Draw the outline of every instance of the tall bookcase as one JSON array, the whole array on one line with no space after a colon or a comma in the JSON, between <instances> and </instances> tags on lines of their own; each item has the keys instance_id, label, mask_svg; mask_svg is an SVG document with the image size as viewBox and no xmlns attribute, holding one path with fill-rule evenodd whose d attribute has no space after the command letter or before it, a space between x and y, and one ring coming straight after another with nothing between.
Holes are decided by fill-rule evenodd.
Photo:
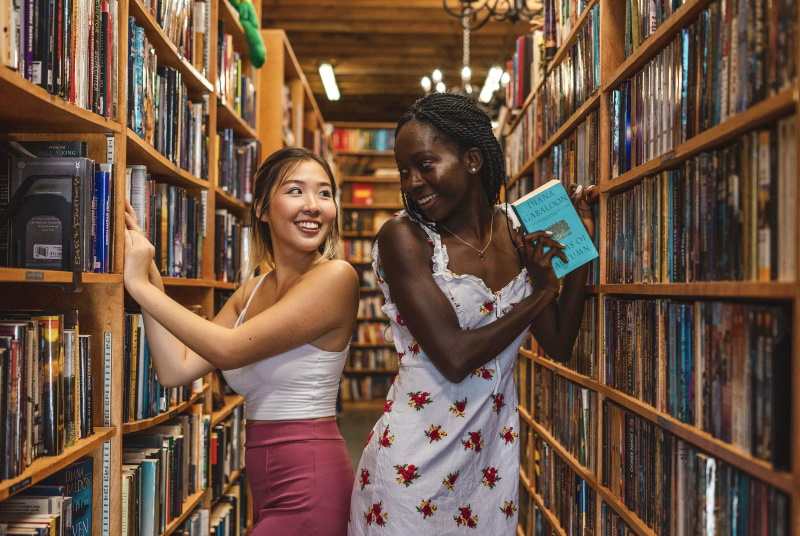
<instances>
[{"instance_id":1,"label":"tall bookcase","mask_svg":"<svg viewBox=\"0 0 800 536\"><path fill-rule=\"evenodd\" d=\"M342 397L344 402L352 404L380 404L385 398L386 391L397 370L397 357L390 337L388 320L381 310L383 297L371 267L371 248L380 227L392 214L403 208L393 150L394 123L359 123L336 122L332 136L338 181L341 191L343 255L357 270L361 279L359 315L342 381Z\"/></svg>"},{"instance_id":2,"label":"tall bookcase","mask_svg":"<svg viewBox=\"0 0 800 536\"><path fill-rule=\"evenodd\" d=\"M94 433L58 455L36 459L20 476L0 481L0 501L23 491L85 456L93 458L92 509L92 534L121 534L121 495L123 438L128 434L145 431L200 403L212 426L224 421L244 401L239 395L226 395L224 408L213 411L211 396L212 374L203 379L202 388L187 400L149 419L123 422L123 378L124 314L128 299L123 286L125 174L126 165L143 165L159 181L186 189L204 198L206 232L202 240L203 253L202 272L197 279L163 277L166 293L184 305L199 305L210 318L221 298L218 293L232 293L237 283L220 281L214 267L215 235L215 210L226 209L244 221L249 206L219 185L219 145L214 136L220 129L232 129L234 137L260 140L263 157L287 143L273 141L282 138L280 117L283 112L281 97L271 94L273 80L302 79L293 96L306 112L304 121L297 124L312 134L300 131L294 140L329 156L327 134L312 94L297 64L282 65L278 71L272 69L278 56L294 57L284 35L279 50L273 50L276 31L265 32L271 63L260 70L253 83L257 92L255 123L244 120L233 103L219 92L219 23L223 23L228 47L240 54L244 72L249 68L247 40L238 16L227 0L209 0L206 5L209 40L206 76L185 59L141 0L119 0L113 13L117 20L117 115L109 119L80 108L48 92L5 65L0 65L0 134L3 140L81 140L88 143L88 157L99 163L113 163L112 216L113 253L109 274L67 272L0 267L0 311L12 309L78 309L81 333L92 335L92 360ZM190 96L208 96L208 181L186 171L160 153L128 127L128 17L141 27L159 62L179 72ZM184 498L181 515L169 523L162 536L173 533L197 508L212 508L211 475L208 488ZM227 482L218 487L224 495L242 472L235 469ZM0 11L9 12L10 0L0 0Z\"/></svg>"},{"instance_id":3,"label":"tall bookcase","mask_svg":"<svg viewBox=\"0 0 800 536\"><path fill-rule=\"evenodd\" d=\"M593 0L585 2L554 2L560 18L545 16L544 39L552 60L505 130L510 168L508 196L510 201L555 176L566 182L596 183L598 262L587 288L586 312L572 361L562 364L549 359L530 337L523 345L516 373L520 399L522 453L518 535L621 534L730 534L737 522L742 534L800 534L800 444L792 434L800 424L800 355L800 291L796 239L800 221L793 207L778 226L778 248L789 248L790 258L771 256L783 273L759 276L758 252L768 255L757 237L759 207L753 181L775 188L763 216L774 218L779 206L797 206L797 134L783 135L781 129L797 132L798 106L797 3L717 2L702 0L655 4L617 0ZM680 114L665 121L663 145L643 149L635 140L648 128L649 104L627 125L619 108L620 93L628 91L651 103L670 101L679 114L682 94L668 88L683 81L680 56L675 61L676 70L668 70L670 52L701 39L736 67L729 24L712 24L739 13L740 31L756 40L738 46L758 50L752 61L773 65L783 61L792 83L765 90L761 99L719 116L687 135ZM700 257L683 257L697 272L678 273L643 276L641 268L663 246L665 204L647 204L657 180L672 180L670 173L687 174L686 184L701 177L726 181L720 203L729 206L733 180L747 209L742 231L729 235L744 243L743 272L734 282L715 276L701 256L711 246L718 255L728 255L726 237L728 220L702 220L705 209L720 213L714 202L683 210L700 218L695 237L717 236L715 247L689 236L683 244ZM707 305L743 311L774 307L763 316L777 323L775 309L785 310L787 322L775 339L764 335L755 319L726 321L703 316ZM557 97L553 80L566 63L583 82L584 95L575 93L545 108L544 88ZM722 108L718 77L696 92L698 105ZM645 29L635 23L646 9L666 10L654 16L655 28ZM677 530L672 519L701 519L704 526ZM733 438L714 428L716 418L732 419ZM691 206L701 186L685 191L678 208ZM756 454L755 438L771 443L771 455ZM664 316L641 314L641 305L666 308ZM624 165L626 130L633 139L629 165ZM575 135L589 120L595 123L585 141ZM721 154L750 159L728 168ZM667 401L649 398L654 380ZM712 338L720 333L732 336L732 348ZM782 339L787 345L782 354L767 345ZM684 401L683 407L670 408L669 393ZM676 349L668 346L683 337L691 346ZM739 84L768 83L737 75ZM756 139L772 129L765 149ZM772 420L768 429L757 431L760 419ZM626 33L637 45L626 51ZM641 213L656 219L635 223ZM716 382L721 391L703 392ZM758 409L765 399L773 408ZM775 201L776 190L788 198ZM548 41L548 29L559 37ZM706 157L715 164L703 169ZM727 264L715 264L718 274Z\"/></svg>"}]
</instances>

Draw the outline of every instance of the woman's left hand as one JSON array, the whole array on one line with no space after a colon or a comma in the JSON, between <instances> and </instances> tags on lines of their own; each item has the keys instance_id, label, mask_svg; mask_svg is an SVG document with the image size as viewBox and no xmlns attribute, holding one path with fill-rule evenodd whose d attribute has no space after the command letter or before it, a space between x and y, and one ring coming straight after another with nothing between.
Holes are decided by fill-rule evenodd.
<instances>
[{"instance_id":1,"label":"woman's left hand","mask_svg":"<svg viewBox=\"0 0 800 536\"><path fill-rule=\"evenodd\" d=\"M578 214L585 227L590 238L595 241L595 221L591 205L588 202L588 196L594 192L595 186L593 185L587 188L583 188L583 186L572 183L569 189L569 195Z\"/></svg>"},{"instance_id":2,"label":"woman's left hand","mask_svg":"<svg viewBox=\"0 0 800 536\"><path fill-rule=\"evenodd\" d=\"M149 270L154 258L155 248L145 237L135 218L132 208L127 204L125 217L126 221L124 263L123 276L125 287L133 297L137 288L143 284L148 284L148 278Z\"/></svg>"}]
</instances>

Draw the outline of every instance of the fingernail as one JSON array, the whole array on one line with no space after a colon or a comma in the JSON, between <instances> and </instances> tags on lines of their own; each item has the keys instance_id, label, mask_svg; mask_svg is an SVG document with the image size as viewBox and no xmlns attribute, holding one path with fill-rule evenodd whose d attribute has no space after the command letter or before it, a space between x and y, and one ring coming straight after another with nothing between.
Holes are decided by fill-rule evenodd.
<instances>
[{"instance_id":1,"label":"fingernail","mask_svg":"<svg viewBox=\"0 0 800 536\"><path fill-rule=\"evenodd\" d=\"M551 231L546 231L545 234L549 235L547 236L553 235L553 232Z\"/></svg>"},{"instance_id":2,"label":"fingernail","mask_svg":"<svg viewBox=\"0 0 800 536\"><path fill-rule=\"evenodd\" d=\"M583 186L579 184L575 191L575 194L577 194L581 192L583 188Z\"/></svg>"}]
</instances>

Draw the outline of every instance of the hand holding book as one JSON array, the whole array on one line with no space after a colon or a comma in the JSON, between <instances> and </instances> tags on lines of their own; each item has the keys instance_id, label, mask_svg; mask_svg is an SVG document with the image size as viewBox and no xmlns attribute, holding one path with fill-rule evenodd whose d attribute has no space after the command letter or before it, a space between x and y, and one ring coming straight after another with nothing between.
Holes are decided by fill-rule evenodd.
<instances>
[{"instance_id":1,"label":"hand holding book","mask_svg":"<svg viewBox=\"0 0 800 536\"><path fill-rule=\"evenodd\" d=\"M514 241L516 249L520 252L524 265L530 276L536 291L551 288L558 291L559 287L558 278L553 268L553 258L557 256L564 262L568 261L563 251L564 245L553 239L551 231L537 231L530 233L524 232L523 227L518 227Z\"/></svg>"}]
</instances>

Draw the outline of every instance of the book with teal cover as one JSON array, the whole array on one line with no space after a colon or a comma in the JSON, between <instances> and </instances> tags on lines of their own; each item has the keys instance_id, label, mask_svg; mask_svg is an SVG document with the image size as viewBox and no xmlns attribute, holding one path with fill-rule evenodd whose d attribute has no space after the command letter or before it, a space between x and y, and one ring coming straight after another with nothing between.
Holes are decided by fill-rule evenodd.
<instances>
[{"instance_id":1,"label":"book with teal cover","mask_svg":"<svg viewBox=\"0 0 800 536\"><path fill-rule=\"evenodd\" d=\"M577 268L598 257L598 253L567 193L561 182L555 179L544 184L511 204L514 214L527 233L538 231L551 231L553 234L551 238L565 245L564 252L568 259L567 264L555 256L552 261L556 276L560 278Z\"/></svg>"}]
</instances>

